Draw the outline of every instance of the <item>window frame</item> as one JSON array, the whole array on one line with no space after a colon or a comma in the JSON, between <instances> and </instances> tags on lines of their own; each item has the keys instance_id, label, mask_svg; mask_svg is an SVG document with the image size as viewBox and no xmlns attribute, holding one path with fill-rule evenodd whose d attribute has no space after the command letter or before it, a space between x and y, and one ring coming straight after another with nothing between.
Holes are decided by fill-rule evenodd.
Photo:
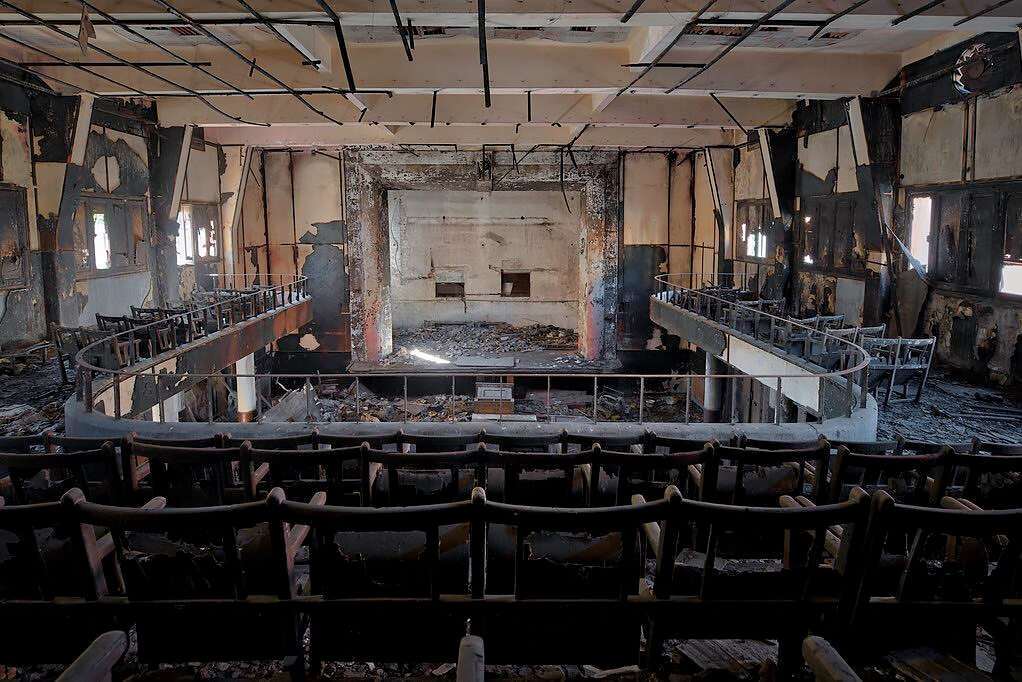
<instances>
[{"instance_id":1,"label":"window frame","mask_svg":"<svg viewBox=\"0 0 1022 682\"><path fill-rule=\"evenodd\" d=\"M1022 196L1022 181L992 181L922 185L905 187L905 204L902 209L904 218L904 232L911 230L911 208L913 199L928 196L932 198L929 255L926 276L931 285L940 290L991 299L1005 300L1015 303L1022 302L1022 294L1000 291L1005 260L1004 251L1008 234L1008 203L1013 196ZM995 194L995 224L992 239L994 244L1000 244L1000 254L993 248L989 264L973 262L973 271L986 267L992 269L988 286L978 286L970 281L958 257L962 248L957 237L970 228L976 196ZM954 272L949 273L941 267L939 256L942 240L946 239L940 224L945 203L958 210L958 224L954 230L955 242L950 252L956 257ZM902 265L907 269L907 259L902 255ZM1016 233L1022 241L1022 229Z\"/></svg>"},{"instance_id":2,"label":"window frame","mask_svg":"<svg viewBox=\"0 0 1022 682\"><path fill-rule=\"evenodd\" d=\"M149 249L152 243L151 217L148 208L148 202L146 196L124 196L93 192L82 192L75 214L76 231L80 227L84 234L84 246L88 254L86 262L77 262L75 275L76 279L90 279L149 271ZM90 207L96 204L103 204L105 216L113 216L115 204L123 207L124 214L125 242L129 238L131 207L137 206L141 220L142 239L135 242L134 261L127 264L101 269L96 267L94 242L95 236ZM145 254L143 260L139 263L139 253ZM76 252L80 255L79 246L76 242Z\"/></svg>"},{"instance_id":3,"label":"window frame","mask_svg":"<svg viewBox=\"0 0 1022 682\"><path fill-rule=\"evenodd\" d=\"M772 204L769 198L763 199L743 199L735 201L734 218L732 226L733 238L733 260L754 263L767 263L770 258L770 243L771 232L770 228L774 219ZM767 242L763 255L751 255L747 254L749 239L754 234L766 238ZM759 225L755 231L749 229L743 237L741 230L744 212L746 225L750 222L748 216L752 208L757 209L759 216ZM756 252L760 251L758 242Z\"/></svg>"},{"instance_id":4,"label":"window frame","mask_svg":"<svg viewBox=\"0 0 1022 682\"><path fill-rule=\"evenodd\" d=\"M9 193L12 198L12 207L17 213L18 223L15 227L15 238L20 274L20 278L7 282L0 280L0 291L8 291L24 289L29 286L28 258L29 252L29 235L27 193L27 188L0 182L0 192Z\"/></svg>"},{"instance_id":5,"label":"window frame","mask_svg":"<svg viewBox=\"0 0 1022 682\"><path fill-rule=\"evenodd\" d=\"M195 226L194 216L190 221L190 240L192 252L191 262L177 262L178 266L193 266L201 264L220 263L222 259L222 229L219 205L211 202L181 200L178 214L179 234L186 227L182 219L186 207L190 208L197 206L205 207L207 216L213 216L213 230L216 236L215 242L217 253L213 256L199 256L199 231ZM175 254L177 254L177 245L175 240ZM207 234L207 254L209 242Z\"/></svg>"}]
</instances>

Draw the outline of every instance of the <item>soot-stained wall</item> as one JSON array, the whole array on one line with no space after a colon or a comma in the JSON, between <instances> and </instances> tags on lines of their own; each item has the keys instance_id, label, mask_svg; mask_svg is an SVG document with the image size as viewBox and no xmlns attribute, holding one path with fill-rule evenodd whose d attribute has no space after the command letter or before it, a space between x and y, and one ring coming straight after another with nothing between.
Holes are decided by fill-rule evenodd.
<instances>
[{"instance_id":1,"label":"soot-stained wall","mask_svg":"<svg viewBox=\"0 0 1022 682\"><path fill-rule=\"evenodd\" d=\"M1021 215L1010 207L1022 194L1022 62L1015 34L982 34L905 68L916 83L902 95L900 167L901 184L897 205L900 237L911 246L912 198L929 196L933 202L928 268L925 279L906 267L906 259L899 257L896 297L904 327L919 335L937 337L937 361L1003 384L1022 380L1022 296L1001 292L1002 261L1007 247L1004 235L1022 235ZM950 76L927 80L921 77L953 65L965 50L978 46L986 56L981 75L964 83L969 93L955 86Z\"/></svg>"},{"instance_id":2,"label":"soot-stained wall","mask_svg":"<svg viewBox=\"0 0 1022 682\"><path fill-rule=\"evenodd\" d=\"M416 327L427 321L500 321L517 325L541 323L576 329L578 321L580 198L576 190L566 195L553 191L444 192L399 190L388 193L393 319L394 327ZM526 296L523 282L521 291L501 291L504 273L528 276L530 285ZM464 295L437 297L437 287L446 284L462 285Z\"/></svg>"},{"instance_id":3,"label":"soot-stained wall","mask_svg":"<svg viewBox=\"0 0 1022 682\"><path fill-rule=\"evenodd\" d=\"M31 343L46 338L49 324L72 327L96 325L96 315L130 315L130 306L158 305L179 300L180 277L175 261L176 215L161 211L181 196L180 185L186 174L178 173L182 133L159 128L155 104L147 100L98 100L88 95L69 97L49 94L44 83L34 81L26 89L4 83L0 89L0 191L0 220L18 229L6 231L0 250L4 255L3 284L0 288L0 347ZM88 223L96 212L104 213L110 252L110 264L95 259L103 246L89 235ZM223 165L214 155L210 177L217 178ZM207 186L207 177L197 177L197 185ZM191 174L204 175L198 163ZM210 201L221 201L221 196L209 196Z\"/></svg>"}]
</instances>

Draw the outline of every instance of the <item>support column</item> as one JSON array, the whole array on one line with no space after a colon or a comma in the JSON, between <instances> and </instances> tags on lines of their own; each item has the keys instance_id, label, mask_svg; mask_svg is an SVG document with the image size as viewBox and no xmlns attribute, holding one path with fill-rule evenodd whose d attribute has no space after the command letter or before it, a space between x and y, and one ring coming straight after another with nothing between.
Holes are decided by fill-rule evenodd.
<instances>
[{"instance_id":1,"label":"support column","mask_svg":"<svg viewBox=\"0 0 1022 682\"><path fill-rule=\"evenodd\" d=\"M721 421L721 416L725 378L705 378L704 383L703 419L704 423L717 423ZM705 371L707 375L725 373L725 364L707 351L705 355Z\"/></svg>"},{"instance_id":2,"label":"support column","mask_svg":"<svg viewBox=\"0 0 1022 682\"><path fill-rule=\"evenodd\" d=\"M250 422L255 420L257 395L255 377L254 354L250 354L235 362L235 372L239 375L251 375L249 376L237 376L237 400L238 422Z\"/></svg>"},{"instance_id":3,"label":"support column","mask_svg":"<svg viewBox=\"0 0 1022 682\"><path fill-rule=\"evenodd\" d=\"M181 410L181 394L179 393L169 397L162 401L163 409L163 423L177 423L179 420L179 414ZM152 421L156 422L160 422L160 404L158 403L152 407Z\"/></svg>"}]
</instances>

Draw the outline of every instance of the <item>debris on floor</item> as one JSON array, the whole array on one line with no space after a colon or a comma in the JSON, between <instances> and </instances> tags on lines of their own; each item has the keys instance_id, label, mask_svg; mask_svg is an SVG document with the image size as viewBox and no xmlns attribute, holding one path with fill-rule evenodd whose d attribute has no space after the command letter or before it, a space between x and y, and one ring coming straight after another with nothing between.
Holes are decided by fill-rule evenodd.
<instances>
[{"instance_id":1,"label":"debris on floor","mask_svg":"<svg viewBox=\"0 0 1022 682\"><path fill-rule=\"evenodd\" d=\"M507 354L551 350L565 351L563 358L558 358L559 364L581 363L585 360L570 352L578 349L578 337L575 331L550 325L534 325L517 327L501 322L492 323L486 322L446 323L429 322L419 327L394 330L393 343L394 351L380 362L385 365L413 363L429 364L431 360L413 357L413 350L449 361L463 355L491 357Z\"/></svg>"},{"instance_id":2,"label":"debris on floor","mask_svg":"<svg viewBox=\"0 0 1022 682\"><path fill-rule=\"evenodd\" d=\"M966 441L975 436L984 441L1011 443L1020 441L1019 431L1022 426L1022 395L1017 388L990 387L966 381L945 371L934 370L930 376L920 402L892 403L885 407L881 402L877 438L883 440L899 435L912 440L958 442Z\"/></svg>"},{"instance_id":3,"label":"debris on floor","mask_svg":"<svg viewBox=\"0 0 1022 682\"><path fill-rule=\"evenodd\" d=\"M62 383L58 360L51 359L44 363L36 362L28 364L16 375L4 376L0 381L0 436L29 435L51 430L58 434L63 433L64 421L64 402L73 392L73 386Z\"/></svg>"}]
</instances>

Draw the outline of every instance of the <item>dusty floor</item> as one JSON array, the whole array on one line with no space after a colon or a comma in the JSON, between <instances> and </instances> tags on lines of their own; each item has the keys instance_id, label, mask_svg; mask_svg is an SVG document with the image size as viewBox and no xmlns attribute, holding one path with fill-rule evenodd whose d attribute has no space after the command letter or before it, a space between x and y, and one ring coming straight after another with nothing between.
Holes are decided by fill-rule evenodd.
<instances>
[{"instance_id":1,"label":"dusty floor","mask_svg":"<svg viewBox=\"0 0 1022 682\"><path fill-rule=\"evenodd\" d=\"M1002 388L968 382L967 378L939 370L933 370L919 405L913 402L892 403L886 407L881 405L878 429L878 440L889 439L897 435L913 440L958 442L968 440L975 436L985 441L1014 443L1022 441L1022 391L1017 387Z\"/></svg>"}]
</instances>

